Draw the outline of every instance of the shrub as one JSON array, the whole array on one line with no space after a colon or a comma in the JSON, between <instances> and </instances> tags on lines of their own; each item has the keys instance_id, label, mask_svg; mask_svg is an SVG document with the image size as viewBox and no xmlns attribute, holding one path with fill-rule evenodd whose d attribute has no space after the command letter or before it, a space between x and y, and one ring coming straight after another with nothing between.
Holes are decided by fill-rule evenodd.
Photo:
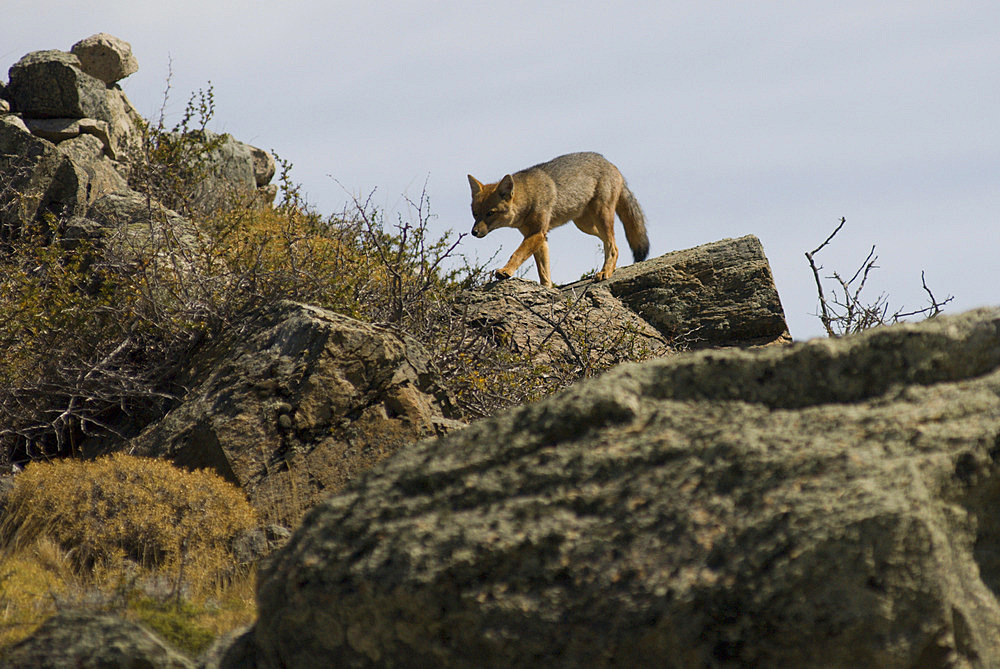
<instances>
[{"instance_id":1,"label":"shrub","mask_svg":"<svg viewBox=\"0 0 1000 669\"><path fill-rule=\"evenodd\" d=\"M178 587L184 583L203 585L231 570L230 542L236 533L253 526L255 519L252 508L238 489L207 470L188 472L163 461L117 454L91 461L67 460L31 463L17 478L7 503L6 519L8 539L17 546L47 535L68 551L75 565L81 570L116 569L127 557L147 571L170 574Z\"/></svg>"},{"instance_id":2,"label":"shrub","mask_svg":"<svg viewBox=\"0 0 1000 669\"><path fill-rule=\"evenodd\" d=\"M201 89L190 96L181 120L167 130L164 113L169 97L171 72L168 77L160 113L155 122L139 120L140 142L129 157L129 187L149 196L169 208L184 214L196 214L203 213L197 205L197 187L209 174L211 153L221 145L223 138L208 132L207 127L214 115L214 91L209 81L207 89Z\"/></svg>"},{"instance_id":3,"label":"shrub","mask_svg":"<svg viewBox=\"0 0 1000 669\"><path fill-rule=\"evenodd\" d=\"M465 417L471 419L541 396L607 365L586 352L608 348L604 342L587 341L587 333L563 333L582 354L560 365L538 364L532 351L516 352L491 334L473 329L462 319L457 297L488 278L482 266L470 265L454 253L462 236L430 234L431 213L426 190L393 225L367 201L357 202L353 211L324 218L310 209L290 179L291 164L278 158L283 195L279 207L264 207L252 200L208 213L191 210L183 199L206 175L205 160L214 147L205 128L215 110L211 88L192 97L180 122L168 131L162 119L145 127L143 149L133 162L130 184L148 196L142 212L123 210L122 220L107 221L96 235L80 235L72 221L46 219L36 235L21 235L0 248L0 398L0 465L66 455L89 456L114 448L162 415L183 392L181 367L195 346L242 322L252 312L283 299L312 303L358 319L392 326L422 342L457 396ZM159 199L192 214L184 220L156 204ZM614 359L640 359L619 345Z\"/></svg>"}]
</instances>

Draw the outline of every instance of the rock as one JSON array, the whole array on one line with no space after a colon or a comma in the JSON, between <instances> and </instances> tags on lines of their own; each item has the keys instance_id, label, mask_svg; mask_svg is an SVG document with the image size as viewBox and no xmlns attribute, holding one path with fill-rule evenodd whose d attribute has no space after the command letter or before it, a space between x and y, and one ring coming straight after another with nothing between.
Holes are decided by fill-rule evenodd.
<instances>
[{"instance_id":1,"label":"rock","mask_svg":"<svg viewBox=\"0 0 1000 669\"><path fill-rule=\"evenodd\" d=\"M141 626L107 614L80 612L61 612L42 624L34 634L5 651L0 657L4 666L23 668L49 668L74 667L82 669L133 669L141 667L145 669L193 669L193 663Z\"/></svg>"},{"instance_id":2,"label":"rock","mask_svg":"<svg viewBox=\"0 0 1000 669\"><path fill-rule=\"evenodd\" d=\"M31 52L11 67L8 97L15 111L28 119L61 119L64 126L67 119L90 119L89 126L93 134L106 135L109 157L116 159L125 157L139 146L140 136L138 125L141 118L122 91L116 87L108 88L107 84L83 71L76 55L55 50ZM107 129L93 130L95 121L107 123ZM34 123L41 128L44 124Z\"/></svg>"},{"instance_id":3,"label":"rock","mask_svg":"<svg viewBox=\"0 0 1000 669\"><path fill-rule=\"evenodd\" d=\"M62 119L49 118L45 119L24 119L25 126L35 135L56 143L77 137L82 133L90 134L98 137L107 148L111 151L111 144L107 122L91 119L66 118Z\"/></svg>"},{"instance_id":4,"label":"rock","mask_svg":"<svg viewBox=\"0 0 1000 669\"><path fill-rule=\"evenodd\" d=\"M604 367L637 357L636 351L644 351L643 357L653 357L673 348L700 348L708 346L749 346L791 342L780 302L763 250L754 236L733 240L724 240L638 263L617 271L611 280L602 282L579 281L557 289L514 278L492 283L481 289L471 291L457 303L463 319L471 326L502 338L515 352L530 353L537 363ZM583 340L591 342L590 350L579 349Z\"/></svg>"},{"instance_id":5,"label":"rock","mask_svg":"<svg viewBox=\"0 0 1000 669\"><path fill-rule=\"evenodd\" d=\"M232 551L236 564L240 565L255 564L272 554L287 542L291 536L290 530L282 526L274 524L240 532L233 540ZM2 501L2 479L0 479L0 501Z\"/></svg>"},{"instance_id":6,"label":"rock","mask_svg":"<svg viewBox=\"0 0 1000 669\"><path fill-rule=\"evenodd\" d=\"M173 272L182 271L190 267L191 255L185 251L197 248L198 229L194 222L161 205L157 201L131 190L107 192L95 199L86 212L87 223L81 228L78 219L70 219L67 228L72 224L74 238L85 238L106 248L114 257L116 263L126 265L131 262L147 263L151 260L165 271ZM166 250L171 248L171 253L161 252L150 254L150 249Z\"/></svg>"},{"instance_id":7,"label":"rock","mask_svg":"<svg viewBox=\"0 0 1000 669\"><path fill-rule=\"evenodd\" d=\"M94 134L82 134L76 137L58 144L57 149L69 157L76 168L84 173L85 204L89 205L98 199L109 193L121 193L129 190L127 182L116 168L116 164L105 155L105 144Z\"/></svg>"},{"instance_id":8,"label":"rock","mask_svg":"<svg viewBox=\"0 0 1000 669\"><path fill-rule=\"evenodd\" d=\"M198 669L253 669L255 665L254 654L255 650L252 635L252 628L244 627L229 632L216 639L201 655L198 659Z\"/></svg>"},{"instance_id":9,"label":"rock","mask_svg":"<svg viewBox=\"0 0 1000 669\"><path fill-rule=\"evenodd\" d=\"M232 656L259 666L642 667L1000 667L1000 309L987 309L843 338L750 350L700 351L621 367L533 404L476 422L462 431L405 448L308 514L289 543L259 572L259 621Z\"/></svg>"},{"instance_id":10,"label":"rock","mask_svg":"<svg viewBox=\"0 0 1000 669\"><path fill-rule=\"evenodd\" d=\"M107 110L108 116L101 118L108 123L110 141L109 158L123 161L132 160L139 150L142 142L142 134L140 129L145 122L123 91L117 88L109 88L106 94Z\"/></svg>"},{"instance_id":11,"label":"rock","mask_svg":"<svg viewBox=\"0 0 1000 669\"><path fill-rule=\"evenodd\" d=\"M257 189L257 200L260 204L260 206L269 207L273 207L278 192L278 188L277 184L268 184Z\"/></svg>"},{"instance_id":12,"label":"rock","mask_svg":"<svg viewBox=\"0 0 1000 669\"><path fill-rule=\"evenodd\" d=\"M127 191L110 193L98 199L89 207L87 215L107 229L126 227L136 230L138 234L147 235L142 243L157 243L144 232L153 227L165 229L183 245L195 232L193 223L173 211L161 205L142 194L132 190ZM159 226L150 226L150 222L157 222Z\"/></svg>"},{"instance_id":13,"label":"rock","mask_svg":"<svg viewBox=\"0 0 1000 669\"><path fill-rule=\"evenodd\" d=\"M564 365L606 367L628 358L628 353L642 349L650 355L666 351L668 344L659 332L614 298L602 284L590 282L576 284L574 288L563 291L542 286L535 282L512 278L495 282L458 298L456 308L465 322L476 329L484 330L508 343L513 351L532 355L532 361L540 365L555 363ZM586 351L580 347L583 339L592 345Z\"/></svg>"},{"instance_id":14,"label":"rock","mask_svg":"<svg viewBox=\"0 0 1000 669\"><path fill-rule=\"evenodd\" d=\"M22 121L14 116L5 116L0 119L0 171L11 179L0 193L0 219L11 231L50 213L57 221L84 214L87 206L105 194L125 191L129 187L113 162L106 155L107 143L107 123L91 119L55 119ZM38 136L62 140L57 146Z\"/></svg>"},{"instance_id":15,"label":"rock","mask_svg":"<svg viewBox=\"0 0 1000 669\"><path fill-rule=\"evenodd\" d=\"M8 97L14 110L29 118L92 118L108 120L106 84L83 72L78 58L74 55L56 50L31 52L23 57L9 69Z\"/></svg>"},{"instance_id":16,"label":"rock","mask_svg":"<svg viewBox=\"0 0 1000 669\"><path fill-rule=\"evenodd\" d=\"M0 174L4 174L4 182L0 187L0 239L18 235L24 226L34 223L46 214L52 215L56 220L84 213L86 207L88 175L52 143L34 136L17 116L10 115L0 116Z\"/></svg>"},{"instance_id":17,"label":"rock","mask_svg":"<svg viewBox=\"0 0 1000 669\"><path fill-rule=\"evenodd\" d=\"M248 201L257 191L257 178L255 174L255 160L250 146L233 138L227 134L219 135L206 131L206 141L217 144L206 156L207 175L195 187L191 205L196 211L211 212L234 203Z\"/></svg>"},{"instance_id":18,"label":"rock","mask_svg":"<svg viewBox=\"0 0 1000 669\"><path fill-rule=\"evenodd\" d=\"M611 293L657 329L668 341L694 348L758 345L791 342L769 264L758 239L749 235L738 239L728 239L664 255L655 259L620 268L606 284Z\"/></svg>"},{"instance_id":19,"label":"rock","mask_svg":"<svg viewBox=\"0 0 1000 669\"><path fill-rule=\"evenodd\" d=\"M275 172L275 162L271 155L258 148L239 141L227 134L220 135L209 131L204 131L204 142L212 147L205 157L206 174L196 186L191 197L190 207L197 212L208 213L233 204L244 204L271 205L277 192L277 188L268 184Z\"/></svg>"},{"instance_id":20,"label":"rock","mask_svg":"<svg viewBox=\"0 0 1000 669\"><path fill-rule=\"evenodd\" d=\"M275 175L276 169L276 164L272 154L256 147L245 145L249 148L252 157L253 171L257 187L260 188L267 186Z\"/></svg>"},{"instance_id":21,"label":"rock","mask_svg":"<svg viewBox=\"0 0 1000 669\"><path fill-rule=\"evenodd\" d=\"M73 45L70 51L79 59L81 69L86 73L108 84L112 84L138 71L138 64L133 54L129 43L106 33L98 33L82 40Z\"/></svg>"},{"instance_id":22,"label":"rock","mask_svg":"<svg viewBox=\"0 0 1000 669\"><path fill-rule=\"evenodd\" d=\"M208 467L241 486L264 520L294 527L302 512L400 448L424 436L439 434L458 426L449 398L437 385L427 354L414 339L324 310L286 301L250 322L243 325L192 361L186 385L192 389L181 404L131 442L130 453L169 458L183 467Z\"/></svg>"}]
</instances>

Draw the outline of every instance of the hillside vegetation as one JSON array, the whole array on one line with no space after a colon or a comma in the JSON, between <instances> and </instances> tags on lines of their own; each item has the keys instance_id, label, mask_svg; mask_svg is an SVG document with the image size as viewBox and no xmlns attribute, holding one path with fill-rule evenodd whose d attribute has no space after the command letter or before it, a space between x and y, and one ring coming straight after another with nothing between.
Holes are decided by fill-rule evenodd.
<instances>
[{"instance_id":1,"label":"hillside vegetation","mask_svg":"<svg viewBox=\"0 0 1000 669\"><path fill-rule=\"evenodd\" d=\"M167 129L162 120L143 125L141 146L129 157L129 186L146 198L145 222L106 227L95 234L76 219L45 214L28 226L0 230L0 459L23 469L6 498L0 559L0 644L22 638L55 611L75 606L114 610L146 622L187 652L198 652L213 636L254 619L253 570L235 565L230 545L235 535L252 527L256 519L241 492L209 472L185 472L166 463L122 456L81 461L109 451L165 413L186 390L178 375L180 364L197 350L281 299L309 303L361 320L389 326L416 338L429 352L442 381L467 421L534 399L608 367L607 361L569 365L516 350L501 338L469 327L460 316L455 297L486 282L486 271L455 254L459 236L432 234L426 192L391 223L366 200L338 215L322 216L304 201L290 176L291 164L279 160L282 196L274 207L248 197L229 198L224 206L205 208L187 197L205 180L217 137L205 130L214 110L211 89L192 95L182 121ZM30 198L9 172L0 176L5 201ZM580 351L587 355L586 332L574 332ZM618 360L651 352L624 347Z\"/></svg>"}]
</instances>

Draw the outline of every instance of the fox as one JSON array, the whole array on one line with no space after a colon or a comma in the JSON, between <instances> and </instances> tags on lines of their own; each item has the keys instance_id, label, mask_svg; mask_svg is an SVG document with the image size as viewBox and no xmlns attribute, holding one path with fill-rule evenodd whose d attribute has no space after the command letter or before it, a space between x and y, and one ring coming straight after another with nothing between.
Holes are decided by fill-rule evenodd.
<instances>
[{"instance_id":1,"label":"fox","mask_svg":"<svg viewBox=\"0 0 1000 669\"><path fill-rule=\"evenodd\" d=\"M540 285L552 287L548 240L549 231L572 220L580 231L598 237L603 243L604 263L593 279L597 281L610 279L615 270L619 254L614 233L615 213L620 218L635 262L644 260L650 250L643 211L618 168L600 154L591 151L563 155L551 160L505 176L497 182L485 184L468 174L472 196L473 236L480 238L498 228L516 228L525 237L504 266L494 271L498 278L510 278L530 255L534 257Z\"/></svg>"}]
</instances>

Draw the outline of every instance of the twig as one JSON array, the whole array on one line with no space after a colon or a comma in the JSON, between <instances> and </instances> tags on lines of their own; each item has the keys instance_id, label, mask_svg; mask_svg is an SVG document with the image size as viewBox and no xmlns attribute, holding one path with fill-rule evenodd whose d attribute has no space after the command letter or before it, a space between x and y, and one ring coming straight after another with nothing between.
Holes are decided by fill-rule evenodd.
<instances>
[{"instance_id":1,"label":"twig","mask_svg":"<svg viewBox=\"0 0 1000 669\"><path fill-rule=\"evenodd\" d=\"M812 251L805 253L813 274L819 296L821 312L820 318L829 336L836 336L831 325L832 320L827 309L827 301L824 293L821 279L819 274L819 270L814 261L814 255L828 245L834 237L846 223L846 217L842 217L840 223L832 233L827 237L825 241Z\"/></svg>"}]
</instances>

